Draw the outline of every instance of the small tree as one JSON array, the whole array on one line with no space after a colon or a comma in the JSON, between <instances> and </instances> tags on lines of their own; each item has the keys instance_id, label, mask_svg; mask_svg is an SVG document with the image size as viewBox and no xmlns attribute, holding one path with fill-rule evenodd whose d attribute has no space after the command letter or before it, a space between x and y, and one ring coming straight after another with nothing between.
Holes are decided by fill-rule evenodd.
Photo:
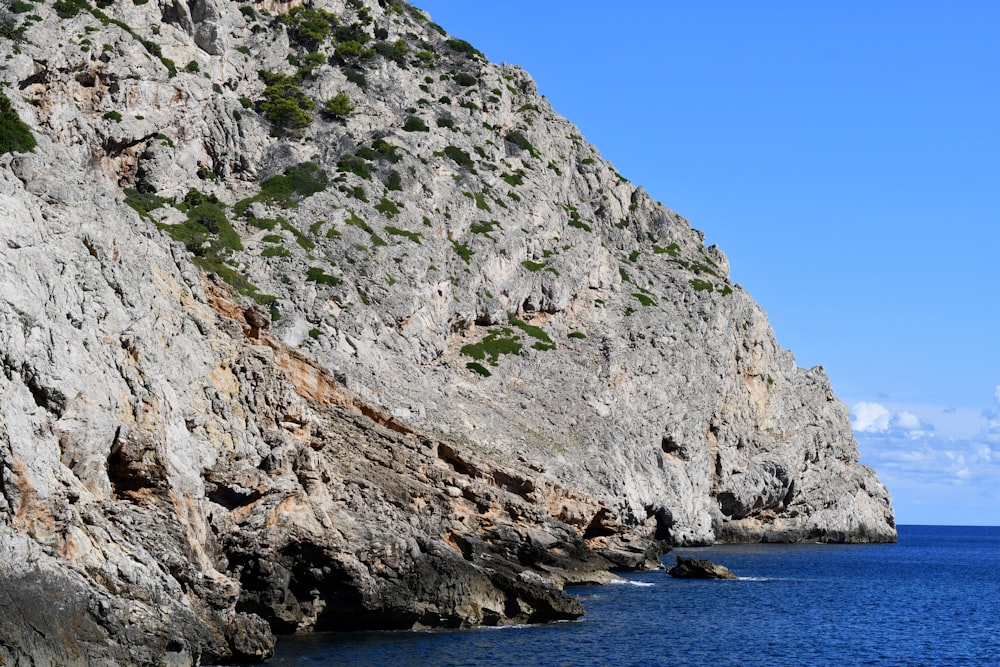
<instances>
[{"instance_id":1,"label":"small tree","mask_svg":"<svg viewBox=\"0 0 1000 667\"><path fill-rule=\"evenodd\" d=\"M314 109L315 105L299 86L295 78L280 73L262 72L261 76L267 85L262 94L263 99L260 103L260 109L267 120L271 122L278 135L285 131L300 136L313 119L309 112Z\"/></svg>"},{"instance_id":2,"label":"small tree","mask_svg":"<svg viewBox=\"0 0 1000 667\"><path fill-rule=\"evenodd\" d=\"M346 93L341 92L326 101L323 107L323 112L326 116L339 121L343 121L354 111L355 107Z\"/></svg>"}]
</instances>

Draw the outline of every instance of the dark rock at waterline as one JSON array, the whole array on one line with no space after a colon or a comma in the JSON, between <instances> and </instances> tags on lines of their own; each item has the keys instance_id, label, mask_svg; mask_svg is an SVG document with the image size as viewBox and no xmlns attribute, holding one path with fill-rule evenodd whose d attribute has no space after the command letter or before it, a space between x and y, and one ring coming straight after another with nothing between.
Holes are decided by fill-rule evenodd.
<instances>
[{"instance_id":1,"label":"dark rock at waterline","mask_svg":"<svg viewBox=\"0 0 1000 667\"><path fill-rule=\"evenodd\" d=\"M716 564L709 560L703 559L686 558L681 556L676 556L677 564L667 569L669 575L676 578L699 579L738 579L736 575L726 567Z\"/></svg>"}]
</instances>

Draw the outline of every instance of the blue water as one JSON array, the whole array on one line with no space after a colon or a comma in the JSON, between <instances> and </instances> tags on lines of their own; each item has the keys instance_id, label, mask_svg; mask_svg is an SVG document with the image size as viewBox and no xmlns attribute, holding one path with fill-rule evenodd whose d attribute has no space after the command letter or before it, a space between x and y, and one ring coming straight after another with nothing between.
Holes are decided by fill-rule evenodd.
<instances>
[{"instance_id":1,"label":"blue water","mask_svg":"<svg viewBox=\"0 0 1000 667\"><path fill-rule=\"evenodd\" d=\"M898 545L732 545L679 549L673 553L711 559L726 566L742 577L739 581L674 580L661 571L629 575L627 584L571 589L583 602L588 612L581 621L540 626L477 630L400 633L329 634L281 640L271 665L440 665L463 666L510 665L839 665L1000 665L1000 527L900 526ZM674 556L668 553L663 560L671 565Z\"/></svg>"}]
</instances>

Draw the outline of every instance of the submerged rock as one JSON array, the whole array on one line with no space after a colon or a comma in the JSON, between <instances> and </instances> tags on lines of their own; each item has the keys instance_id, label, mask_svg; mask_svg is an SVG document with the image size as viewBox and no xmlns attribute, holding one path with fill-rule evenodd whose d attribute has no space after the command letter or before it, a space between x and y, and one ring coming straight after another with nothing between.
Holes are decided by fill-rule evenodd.
<instances>
[{"instance_id":1,"label":"submerged rock","mask_svg":"<svg viewBox=\"0 0 1000 667\"><path fill-rule=\"evenodd\" d=\"M683 557L678 555L674 566L667 568L666 573L675 578L700 579L723 579L732 580L738 578L731 570L706 559L699 559Z\"/></svg>"}]
</instances>

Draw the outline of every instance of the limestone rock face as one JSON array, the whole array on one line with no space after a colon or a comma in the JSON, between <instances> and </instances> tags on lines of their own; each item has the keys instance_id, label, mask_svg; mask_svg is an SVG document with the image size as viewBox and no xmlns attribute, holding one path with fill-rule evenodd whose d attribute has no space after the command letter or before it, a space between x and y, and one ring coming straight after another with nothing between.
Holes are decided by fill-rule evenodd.
<instances>
[{"instance_id":1,"label":"limestone rock face","mask_svg":"<svg viewBox=\"0 0 1000 667\"><path fill-rule=\"evenodd\" d=\"M35 3L32 15L8 13L0 83L39 144L33 153L0 155L0 597L20 614L0 619L0 663L176 664L265 658L277 633L322 629L464 626L574 618L584 611L563 585L610 580L612 568L652 568L666 544L775 540L883 541L896 539L888 492L858 458L846 411L820 367L805 371L777 343L764 313L728 275L728 260L685 220L624 179L537 92L527 72L493 63L402 1L334 0L310 2L157 1L68 10Z\"/></svg>"}]
</instances>

